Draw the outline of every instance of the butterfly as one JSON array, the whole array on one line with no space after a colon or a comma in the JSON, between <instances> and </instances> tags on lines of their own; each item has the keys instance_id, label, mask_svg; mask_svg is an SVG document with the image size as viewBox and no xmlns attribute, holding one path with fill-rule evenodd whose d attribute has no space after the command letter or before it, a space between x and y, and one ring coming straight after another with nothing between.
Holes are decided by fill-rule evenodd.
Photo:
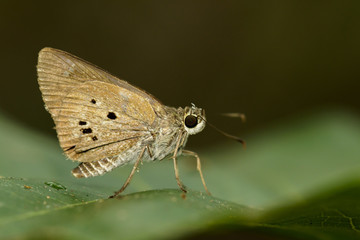
<instances>
[{"instance_id":1,"label":"butterfly","mask_svg":"<svg viewBox=\"0 0 360 240\"><path fill-rule=\"evenodd\" d=\"M197 161L197 169L206 192L210 194L208 190L202 173L200 159L196 153L184 149L189 136L201 132L206 124L205 111L193 105L183 108L177 108L166 106L150 94L118 78L90 63L66 52L52 48L46 47L39 52L37 69L38 81L46 109L51 115L55 123L55 127L61 148L69 159L80 162L78 166L72 170L73 177L82 178L92 177L105 174L117 167L127 164L134 164L131 172L122 187L110 197L114 197L123 192L130 182L140 162L160 160L167 158L173 158L176 181L181 190L186 193L185 187L180 180L176 158L182 154L194 157Z\"/></svg>"}]
</instances>

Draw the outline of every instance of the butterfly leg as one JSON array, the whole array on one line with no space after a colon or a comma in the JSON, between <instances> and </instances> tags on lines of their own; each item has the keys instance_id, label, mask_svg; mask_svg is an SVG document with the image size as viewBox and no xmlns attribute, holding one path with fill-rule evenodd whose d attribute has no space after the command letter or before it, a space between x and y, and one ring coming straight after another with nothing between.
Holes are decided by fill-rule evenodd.
<instances>
[{"instance_id":1,"label":"butterfly leg","mask_svg":"<svg viewBox=\"0 0 360 240\"><path fill-rule=\"evenodd\" d=\"M177 162L177 158L176 158L180 144L184 141L183 135L184 137L184 133L180 132L176 146L174 153L172 158L173 158L174 167L175 175L177 183L181 190L185 193L187 193L187 191L185 187L182 183L180 179L179 174Z\"/></svg>"},{"instance_id":2,"label":"butterfly leg","mask_svg":"<svg viewBox=\"0 0 360 240\"><path fill-rule=\"evenodd\" d=\"M208 195L211 195L211 193L209 192L204 179L201 168L201 164L200 159L197 153L187 150L183 150L182 153L185 155L195 157L197 161L197 169L199 172L203 186L204 186L204 188Z\"/></svg>"},{"instance_id":3,"label":"butterfly leg","mask_svg":"<svg viewBox=\"0 0 360 240\"><path fill-rule=\"evenodd\" d=\"M136 171L145 151L148 147L147 146L143 148L138 158L135 163L131 172L127 179L123 185L120 190L119 190L109 197L109 198L113 198L120 194L120 193L124 191L130 182L135 172Z\"/></svg>"},{"instance_id":4,"label":"butterfly leg","mask_svg":"<svg viewBox=\"0 0 360 240\"><path fill-rule=\"evenodd\" d=\"M187 189L186 191L185 187L180 180L179 175L178 167L177 164L177 160L175 156L173 158L174 165L175 175L177 183L181 190L185 193L187 193Z\"/></svg>"}]
</instances>

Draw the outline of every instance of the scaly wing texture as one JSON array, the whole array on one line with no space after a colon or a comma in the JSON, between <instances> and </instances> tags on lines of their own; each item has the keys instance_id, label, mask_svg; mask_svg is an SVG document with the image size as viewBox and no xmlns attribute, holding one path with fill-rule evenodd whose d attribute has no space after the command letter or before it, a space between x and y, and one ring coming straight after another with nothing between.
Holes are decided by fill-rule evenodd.
<instances>
[{"instance_id":1,"label":"scaly wing texture","mask_svg":"<svg viewBox=\"0 0 360 240\"><path fill-rule=\"evenodd\" d=\"M50 98L46 106L52 114L51 104L50 101L54 101L61 100L62 96L54 96L52 91L60 89L64 92L70 91L71 89L84 82L97 80L106 83L111 83L128 90L148 100L155 110L162 111L162 104L152 96L144 91L131 85L125 81L121 80L98 67L88 62L66 52L60 50L46 47L42 49L39 54L37 70L38 74L38 79L43 96Z\"/></svg>"},{"instance_id":2,"label":"scaly wing texture","mask_svg":"<svg viewBox=\"0 0 360 240\"><path fill-rule=\"evenodd\" d=\"M54 119L60 144L66 154L70 159L85 162L96 161L122 153L142 141L148 141L151 135L148 129L154 122L156 117L155 109L161 109L161 104L144 92L84 61L62 51L46 48L39 53L38 72L38 80L46 107Z\"/></svg>"}]
</instances>

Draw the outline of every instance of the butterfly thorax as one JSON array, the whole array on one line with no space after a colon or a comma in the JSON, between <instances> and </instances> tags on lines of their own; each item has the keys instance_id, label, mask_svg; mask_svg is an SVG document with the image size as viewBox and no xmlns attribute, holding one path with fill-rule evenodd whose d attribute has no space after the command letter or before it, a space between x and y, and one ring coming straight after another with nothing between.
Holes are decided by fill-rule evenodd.
<instances>
[{"instance_id":1,"label":"butterfly thorax","mask_svg":"<svg viewBox=\"0 0 360 240\"><path fill-rule=\"evenodd\" d=\"M151 153L148 155L151 155L149 160L161 160L172 155L176 148L178 141L180 141L178 148L178 154L181 154L181 149L185 146L188 136L187 132L185 130L183 125L183 121L184 109L180 108L176 109L177 108L169 107L165 106L164 109L166 113L158 118L154 129L152 129L152 135L154 138L154 140L149 147Z\"/></svg>"},{"instance_id":2,"label":"butterfly thorax","mask_svg":"<svg viewBox=\"0 0 360 240\"><path fill-rule=\"evenodd\" d=\"M158 117L158 123L153 130L152 135L155 136L154 141L149 148L154 151L150 157L151 160L160 160L169 157L173 156L175 150L179 156L180 155L187 142L188 136L195 134L203 130L205 126L205 115L204 111L200 108L196 108L195 106L182 108L181 107L177 108L169 107L165 106L163 110L167 113Z\"/></svg>"}]
</instances>

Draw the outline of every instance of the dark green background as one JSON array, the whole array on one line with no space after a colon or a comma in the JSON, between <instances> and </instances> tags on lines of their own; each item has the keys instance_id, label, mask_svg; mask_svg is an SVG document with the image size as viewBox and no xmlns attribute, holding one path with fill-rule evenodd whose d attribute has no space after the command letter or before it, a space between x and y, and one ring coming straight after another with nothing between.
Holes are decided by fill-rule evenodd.
<instances>
[{"instance_id":1,"label":"dark green background","mask_svg":"<svg viewBox=\"0 0 360 240\"><path fill-rule=\"evenodd\" d=\"M207 239L215 234L245 238L251 232L266 239L289 236L293 239L359 239L360 223L360 160L360 102L359 98L360 14L360 1L292 1L286 0L236 1L17 1L0 1L1 84L0 89L0 238L6 236L19 239L62 238L121 236L126 238L169 239L201 236ZM151 93L165 104L172 106L185 106L193 103L206 109L208 120L223 129L246 139L248 148L244 151L239 144L226 139L207 127L204 132L191 138L188 144L189 149L198 152L201 158L205 178L214 198L202 195L203 188L193 159L180 158L179 165L181 178L189 190L186 200L181 198L174 177L172 161L165 161L143 165L124 193L125 199L105 199L124 183L132 167L125 166L101 177L75 180L69 171L78 164L65 159L57 142L51 118L44 108L37 82L36 71L37 55L40 49L47 46L65 50L91 62ZM245 112L248 120L244 125L240 120L221 117L221 112ZM61 183L68 189L50 191L44 183L49 181ZM180 202L172 203L175 195ZM219 213L227 215L223 220Z\"/></svg>"},{"instance_id":2,"label":"dark green background","mask_svg":"<svg viewBox=\"0 0 360 240\"><path fill-rule=\"evenodd\" d=\"M360 105L359 97L360 15L360 1L263 1L49 1L0 1L1 64L0 109L32 128L55 135L52 119L44 109L36 78L37 53L41 48L48 46L68 51L97 65L151 93L168 106L186 106L192 102L206 109L209 121L228 131L246 138L251 133L258 132L275 124L280 124L289 117L301 117L324 108L343 108L358 112ZM211 145L226 141L208 128L206 132L189 141L192 147ZM220 112L245 112L248 119L246 125L237 120L220 117Z\"/></svg>"}]
</instances>

